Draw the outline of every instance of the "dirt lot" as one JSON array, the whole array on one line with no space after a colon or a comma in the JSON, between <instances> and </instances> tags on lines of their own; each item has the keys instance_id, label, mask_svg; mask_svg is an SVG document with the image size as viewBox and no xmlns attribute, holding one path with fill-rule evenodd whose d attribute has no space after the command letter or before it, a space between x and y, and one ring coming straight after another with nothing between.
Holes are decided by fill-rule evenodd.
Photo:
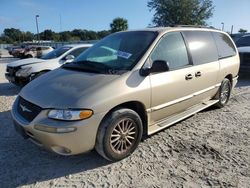
<instances>
[{"instance_id":1,"label":"dirt lot","mask_svg":"<svg viewBox=\"0 0 250 188\"><path fill-rule=\"evenodd\" d=\"M0 177L1 187L16 187L16 186L39 187L154 187L250 187L250 80L241 80L236 88L228 105L222 109L217 109L211 108L197 114L159 133L152 136L140 144L139 147L131 157L116 163L111 163L104 160L94 151L88 154L68 157L58 156L34 145L30 142L21 138L14 130L12 123L10 112L12 104L20 89L6 82L4 76L6 60L0 60Z\"/></svg>"}]
</instances>

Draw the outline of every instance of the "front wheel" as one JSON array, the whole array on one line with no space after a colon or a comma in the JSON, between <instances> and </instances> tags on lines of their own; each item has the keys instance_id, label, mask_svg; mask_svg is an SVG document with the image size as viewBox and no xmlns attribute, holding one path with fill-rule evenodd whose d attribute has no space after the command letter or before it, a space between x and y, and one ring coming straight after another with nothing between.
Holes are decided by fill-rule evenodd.
<instances>
[{"instance_id":1,"label":"front wheel","mask_svg":"<svg viewBox=\"0 0 250 188\"><path fill-rule=\"evenodd\" d=\"M141 120L139 116L135 111L129 109L121 108L123 109L118 109L112 112L104 119L99 128L97 135L96 145L95 148L98 153L102 156L108 160L113 161L118 161L130 155L137 147L142 137L143 128Z\"/></svg>"},{"instance_id":2,"label":"front wheel","mask_svg":"<svg viewBox=\"0 0 250 188\"><path fill-rule=\"evenodd\" d=\"M231 94L231 83L229 79L225 78L222 82L219 90L216 96L216 100L217 99L219 100L217 104L216 102L216 106L220 108L224 107L228 102Z\"/></svg>"}]
</instances>

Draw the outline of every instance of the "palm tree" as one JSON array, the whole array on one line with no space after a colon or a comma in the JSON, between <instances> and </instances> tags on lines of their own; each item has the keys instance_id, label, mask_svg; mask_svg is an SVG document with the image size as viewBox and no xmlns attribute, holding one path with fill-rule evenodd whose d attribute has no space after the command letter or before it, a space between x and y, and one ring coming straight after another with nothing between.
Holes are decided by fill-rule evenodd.
<instances>
[{"instance_id":1,"label":"palm tree","mask_svg":"<svg viewBox=\"0 0 250 188\"><path fill-rule=\"evenodd\" d=\"M127 20L123 18L118 17L114 19L110 25L111 31L112 33L120 31L123 31L128 29L128 22Z\"/></svg>"}]
</instances>

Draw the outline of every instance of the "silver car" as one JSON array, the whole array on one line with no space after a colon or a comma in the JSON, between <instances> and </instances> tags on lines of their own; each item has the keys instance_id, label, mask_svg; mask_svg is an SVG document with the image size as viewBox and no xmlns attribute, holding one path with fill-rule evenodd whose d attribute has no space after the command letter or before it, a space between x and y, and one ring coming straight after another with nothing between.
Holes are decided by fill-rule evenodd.
<instances>
[{"instance_id":1,"label":"silver car","mask_svg":"<svg viewBox=\"0 0 250 188\"><path fill-rule=\"evenodd\" d=\"M105 38L84 52L72 63L67 64L38 78L23 88L13 105L12 114L16 130L21 134L35 143L61 155L71 155L86 152L95 148L100 155L109 160L114 161L120 160L130 155L137 147L142 137L155 133L212 105L219 107L225 106L229 99L231 92L237 81L239 68L239 56L234 43L228 34L214 29L204 28L174 27L154 28L149 29L116 33Z\"/></svg>"}]
</instances>

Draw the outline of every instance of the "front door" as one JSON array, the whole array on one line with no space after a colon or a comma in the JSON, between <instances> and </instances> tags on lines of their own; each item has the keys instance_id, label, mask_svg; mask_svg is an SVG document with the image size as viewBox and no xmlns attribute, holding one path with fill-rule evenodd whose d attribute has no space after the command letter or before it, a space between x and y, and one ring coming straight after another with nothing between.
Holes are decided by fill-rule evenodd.
<instances>
[{"instance_id":1,"label":"front door","mask_svg":"<svg viewBox=\"0 0 250 188\"><path fill-rule=\"evenodd\" d=\"M151 96L150 121L150 125L165 118L168 116L178 113L193 105L191 99L192 94L197 91L195 85L193 76L194 68L192 64L188 55L187 50L182 34L179 32L172 32L165 35L159 42L156 47L153 51L149 58L148 62L153 62L156 60L163 60L168 62L170 70L166 72L154 74L150 74L151 87L152 91Z\"/></svg>"}]
</instances>

